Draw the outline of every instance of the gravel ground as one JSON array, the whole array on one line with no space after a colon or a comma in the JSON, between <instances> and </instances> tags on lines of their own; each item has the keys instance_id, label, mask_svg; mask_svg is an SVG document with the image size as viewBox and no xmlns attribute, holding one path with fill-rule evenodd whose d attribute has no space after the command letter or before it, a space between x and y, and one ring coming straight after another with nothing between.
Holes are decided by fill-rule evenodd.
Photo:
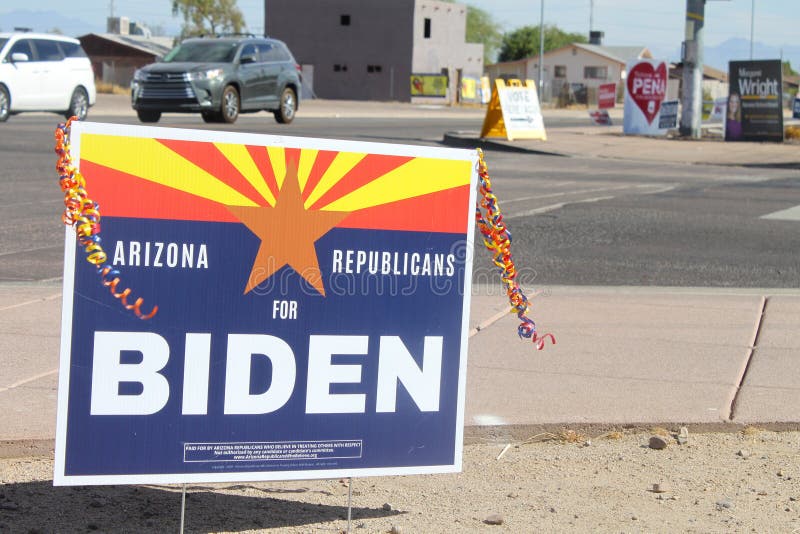
<instances>
[{"instance_id":1,"label":"gravel ground","mask_svg":"<svg viewBox=\"0 0 800 534\"><path fill-rule=\"evenodd\" d=\"M800 533L800 432L772 432L749 427L738 433L691 434L683 445L676 441L677 435L657 428L645 433L611 433L593 437L565 431L557 435L543 433L525 442L466 445L462 474L363 478L352 480L352 533L552 532L753 532ZM0 458L0 533L145 532L178 532L180 519L180 486L131 486L53 487L51 457ZM346 530L348 480L317 480L296 482L194 485L187 487L185 532L276 532L299 533L338 532ZM661 433L668 445L660 451L650 447L650 437Z\"/></svg>"}]
</instances>

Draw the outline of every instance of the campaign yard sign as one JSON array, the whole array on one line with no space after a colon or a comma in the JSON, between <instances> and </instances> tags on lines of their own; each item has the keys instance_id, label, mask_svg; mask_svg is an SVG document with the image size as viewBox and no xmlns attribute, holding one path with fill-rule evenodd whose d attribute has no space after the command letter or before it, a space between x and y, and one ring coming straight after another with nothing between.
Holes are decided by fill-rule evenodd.
<instances>
[{"instance_id":1,"label":"campaign yard sign","mask_svg":"<svg viewBox=\"0 0 800 534\"><path fill-rule=\"evenodd\" d=\"M73 230L67 229L54 484L184 483L454 472L461 466L470 279L477 155L465 150L76 122L72 125L72 153L102 214L102 242L124 285L160 311L146 322L124 308L99 281L94 267L84 261Z\"/></svg>"},{"instance_id":2,"label":"campaign yard sign","mask_svg":"<svg viewBox=\"0 0 800 534\"><path fill-rule=\"evenodd\" d=\"M616 99L617 87L616 83L610 83L608 84L603 84L599 85L597 91L598 109L602 110L614 108L616 103Z\"/></svg>"},{"instance_id":3,"label":"campaign yard sign","mask_svg":"<svg viewBox=\"0 0 800 534\"><path fill-rule=\"evenodd\" d=\"M662 101L661 108L659 114L659 130L674 129L678 127L678 116L679 100L672 100L670 101Z\"/></svg>"},{"instance_id":4,"label":"campaign yard sign","mask_svg":"<svg viewBox=\"0 0 800 534\"><path fill-rule=\"evenodd\" d=\"M524 85L521 80L512 79L507 81L497 79L485 116L480 136L484 138L501 137L509 140L522 139L531 139L546 140L546 133L535 83L533 80L525 80Z\"/></svg>"},{"instance_id":5,"label":"campaign yard sign","mask_svg":"<svg viewBox=\"0 0 800 534\"><path fill-rule=\"evenodd\" d=\"M660 127L659 119L662 103L666 98L668 75L668 67L665 61L658 60L640 59L628 63L625 89L623 130L625 134L658 135L663 135L667 131Z\"/></svg>"},{"instance_id":6,"label":"campaign yard sign","mask_svg":"<svg viewBox=\"0 0 800 534\"><path fill-rule=\"evenodd\" d=\"M410 86L411 96L440 97L447 97L448 77L444 74L412 74L410 78Z\"/></svg>"},{"instance_id":7,"label":"campaign yard sign","mask_svg":"<svg viewBox=\"0 0 800 534\"><path fill-rule=\"evenodd\" d=\"M783 142L784 138L782 92L782 64L780 60L758 60L754 61L729 61L729 94L726 112L725 141L762 141Z\"/></svg>"}]
</instances>

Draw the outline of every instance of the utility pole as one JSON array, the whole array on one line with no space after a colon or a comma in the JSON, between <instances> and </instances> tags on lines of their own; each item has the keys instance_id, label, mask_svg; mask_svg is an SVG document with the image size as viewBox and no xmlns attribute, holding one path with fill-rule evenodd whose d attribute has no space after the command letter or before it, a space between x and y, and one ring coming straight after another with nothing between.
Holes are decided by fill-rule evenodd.
<instances>
[{"instance_id":1,"label":"utility pole","mask_svg":"<svg viewBox=\"0 0 800 534\"><path fill-rule=\"evenodd\" d=\"M700 138L701 134L702 108L703 51L704 11L706 0L687 0L685 33L686 39L683 43L682 52L683 71L682 78L683 91L682 100L683 105L679 130L681 135L685 137Z\"/></svg>"},{"instance_id":2,"label":"utility pole","mask_svg":"<svg viewBox=\"0 0 800 534\"><path fill-rule=\"evenodd\" d=\"M753 54L754 36L754 20L755 4L755 0L751 0L751 12L750 35L750 60L753 60L754 52Z\"/></svg>"},{"instance_id":3,"label":"utility pole","mask_svg":"<svg viewBox=\"0 0 800 534\"><path fill-rule=\"evenodd\" d=\"M544 49L544 26L543 22L544 16L544 0L540 0L540 46L539 50L538 73L538 85L537 89L539 94L540 103L543 99L543 90L542 86L543 82L543 65L544 57L543 59Z\"/></svg>"},{"instance_id":4,"label":"utility pole","mask_svg":"<svg viewBox=\"0 0 800 534\"><path fill-rule=\"evenodd\" d=\"M590 35L593 30L593 12L594 0L590 0L590 14L589 27L589 31Z\"/></svg>"}]
</instances>

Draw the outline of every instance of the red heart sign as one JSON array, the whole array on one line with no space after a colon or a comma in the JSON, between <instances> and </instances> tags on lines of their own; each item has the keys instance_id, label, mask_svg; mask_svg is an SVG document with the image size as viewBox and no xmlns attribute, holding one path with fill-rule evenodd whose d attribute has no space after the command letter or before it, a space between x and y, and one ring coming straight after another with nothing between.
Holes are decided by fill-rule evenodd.
<instances>
[{"instance_id":1,"label":"red heart sign","mask_svg":"<svg viewBox=\"0 0 800 534\"><path fill-rule=\"evenodd\" d=\"M661 104L665 97L667 82L667 71L665 63L661 63L655 68L649 62L642 62L635 65L627 75L627 87L629 95L641 110L650 125L659 112Z\"/></svg>"}]
</instances>

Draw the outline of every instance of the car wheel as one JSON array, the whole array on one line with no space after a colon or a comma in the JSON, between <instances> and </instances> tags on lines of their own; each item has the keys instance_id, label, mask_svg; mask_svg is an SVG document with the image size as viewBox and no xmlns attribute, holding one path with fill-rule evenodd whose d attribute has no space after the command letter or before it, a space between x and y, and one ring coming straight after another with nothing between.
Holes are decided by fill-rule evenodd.
<instances>
[{"instance_id":1,"label":"car wheel","mask_svg":"<svg viewBox=\"0 0 800 534\"><path fill-rule=\"evenodd\" d=\"M158 122L161 116L161 111L143 110L137 110L137 115L140 121L144 123L153 123Z\"/></svg>"},{"instance_id":2,"label":"car wheel","mask_svg":"<svg viewBox=\"0 0 800 534\"><path fill-rule=\"evenodd\" d=\"M294 91L291 87L286 87L283 91L280 98L280 106L278 110L274 111L275 120L281 124L286 124L291 123L295 116L297 105L296 93Z\"/></svg>"},{"instance_id":3,"label":"car wheel","mask_svg":"<svg viewBox=\"0 0 800 534\"><path fill-rule=\"evenodd\" d=\"M82 88L78 87L74 91L71 97L69 107L64 116L68 119L74 116L79 120L84 120L88 113L89 103L86 91Z\"/></svg>"},{"instance_id":4,"label":"car wheel","mask_svg":"<svg viewBox=\"0 0 800 534\"><path fill-rule=\"evenodd\" d=\"M10 115L10 98L8 92L6 88L0 85L0 122L6 122Z\"/></svg>"},{"instance_id":5,"label":"car wheel","mask_svg":"<svg viewBox=\"0 0 800 534\"><path fill-rule=\"evenodd\" d=\"M218 112L205 111L201 113L203 121L207 123L216 123L220 122L220 118Z\"/></svg>"},{"instance_id":6,"label":"car wheel","mask_svg":"<svg viewBox=\"0 0 800 534\"><path fill-rule=\"evenodd\" d=\"M234 123L238 117L240 108L239 94L235 87L230 85L226 86L222 94L220 115L223 123Z\"/></svg>"}]
</instances>

